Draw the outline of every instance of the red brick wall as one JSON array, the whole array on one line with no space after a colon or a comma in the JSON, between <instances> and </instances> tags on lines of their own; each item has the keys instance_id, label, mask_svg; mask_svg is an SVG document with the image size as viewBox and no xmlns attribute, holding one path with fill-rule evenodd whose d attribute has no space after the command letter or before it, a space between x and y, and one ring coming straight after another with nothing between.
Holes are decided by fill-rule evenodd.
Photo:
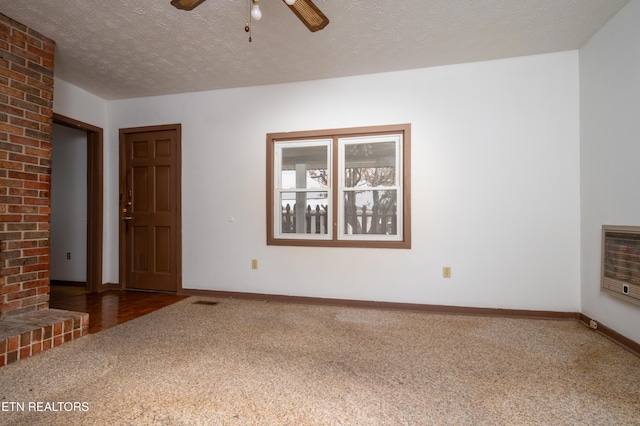
<instances>
[{"instance_id":1,"label":"red brick wall","mask_svg":"<svg viewBox=\"0 0 640 426\"><path fill-rule=\"evenodd\" d=\"M51 151L54 51L55 42L1 14L0 16L0 319L20 313L48 308L49 294L49 254Z\"/></svg>"}]
</instances>

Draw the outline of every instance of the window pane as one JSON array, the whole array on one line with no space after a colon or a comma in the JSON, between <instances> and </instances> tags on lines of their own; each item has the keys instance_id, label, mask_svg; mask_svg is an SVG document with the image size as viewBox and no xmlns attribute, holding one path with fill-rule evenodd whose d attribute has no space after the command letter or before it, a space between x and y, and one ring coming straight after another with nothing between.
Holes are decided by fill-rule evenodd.
<instances>
[{"instance_id":1,"label":"window pane","mask_svg":"<svg viewBox=\"0 0 640 426\"><path fill-rule=\"evenodd\" d=\"M411 248L410 191L410 124L400 124L339 129L267 134L267 152L271 159L267 163L267 245L340 247Z\"/></svg>"},{"instance_id":2,"label":"window pane","mask_svg":"<svg viewBox=\"0 0 640 426\"><path fill-rule=\"evenodd\" d=\"M328 146L314 146L290 147L282 147L282 153L281 176L281 188L285 189L300 188L326 188L328 184Z\"/></svg>"},{"instance_id":3,"label":"window pane","mask_svg":"<svg viewBox=\"0 0 640 426\"><path fill-rule=\"evenodd\" d=\"M344 191L344 233L348 235L361 234L376 234L397 235L397 190L366 190L362 191Z\"/></svg>"},{"instance_id":4,"label":"window pane","mask_svg":"<svg viewBox=\"0 0 640 426\"><path fill-rule=\"evenodd\" d=\"M394 186L397 184L396 167L396 142L380 142L378 143L353 143L345 144L344 149L344 183L345 187L365 187Z\"/></svg>"},{"instance_id":5,"label":"window pane","mask_svg":"<svg viewBox=\"0 0 640 426\"><path fill-rule=\"evenodd\" d=\"M312 234L327 234L327 225L328 207L329 201L327 192L282 192L280 195L280 219L281 233Z\"/></svg>"}]
</instances>

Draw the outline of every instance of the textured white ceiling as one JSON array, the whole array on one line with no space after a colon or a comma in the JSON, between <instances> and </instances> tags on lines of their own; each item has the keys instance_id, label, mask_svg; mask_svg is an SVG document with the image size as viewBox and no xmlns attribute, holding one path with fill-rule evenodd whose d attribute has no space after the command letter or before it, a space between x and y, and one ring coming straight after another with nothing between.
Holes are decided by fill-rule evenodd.
<instances>
[{"instance_id":1,"label":"textured white ceiling","mask_svg":"<svg viewBox=\"0 0 640 426\"><path fill-rule=\"evenodd\" d=\"M252 24L253 42L249 43L248 34L244 31L248 10L247 0L208 0L191 12L174 9L167 0L0 0L0 12L34 29L57 42L55 73L57 77L106 99L115 99L319 79L417 68L578 49L611 17L626 4L626 0L314 0L331 21L325 29L315 33L310 33L281 0L262 0L263 19Z\"/></svg>"}]
</instances>

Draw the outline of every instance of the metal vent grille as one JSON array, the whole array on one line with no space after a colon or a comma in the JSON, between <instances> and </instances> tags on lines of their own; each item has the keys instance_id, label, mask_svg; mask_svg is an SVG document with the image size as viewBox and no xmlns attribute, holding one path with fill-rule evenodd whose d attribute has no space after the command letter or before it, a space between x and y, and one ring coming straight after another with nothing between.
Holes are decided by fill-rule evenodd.
<instances>
[{"instance_id":1,"label":"metal vent grille","mask_svg":"<svg viewBox=\"0 0 640 426\"><path fill-rule=\"evenodd\" d=\"M608 226L604 225L602 232L602 268L601 289L606 292L615 296L620 297L633 303L640 304L640 227L630 227Z\"/></svg>"}]
</instances>

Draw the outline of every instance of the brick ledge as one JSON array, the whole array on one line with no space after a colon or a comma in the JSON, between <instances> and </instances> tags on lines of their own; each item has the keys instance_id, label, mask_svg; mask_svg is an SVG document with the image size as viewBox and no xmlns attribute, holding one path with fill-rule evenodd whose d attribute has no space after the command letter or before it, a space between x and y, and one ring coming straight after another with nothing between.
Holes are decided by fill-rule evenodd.
<instances>
[{"instance_id":1,"label":"brick ledge","mask_svg":"<svg viewBox=\"0 0 640 426\"><path fill-rule=\"evenodd\" d=\"M0 367L16 361L36 354L88 334L89 326L89 314L85 313L53 309L46 309L8 317L0 321Z\"/></svg>"}]
</instances>

